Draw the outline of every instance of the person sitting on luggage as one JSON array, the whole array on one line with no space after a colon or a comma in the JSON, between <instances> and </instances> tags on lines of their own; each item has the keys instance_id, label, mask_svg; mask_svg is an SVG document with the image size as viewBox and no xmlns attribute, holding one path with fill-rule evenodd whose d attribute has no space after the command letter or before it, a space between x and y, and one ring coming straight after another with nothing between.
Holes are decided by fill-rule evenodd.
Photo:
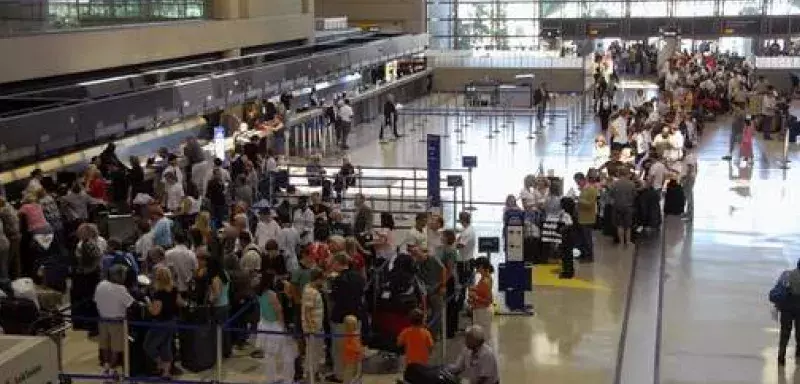
<instances>
[{"instance_id":1,"label":"person sitting on luggage","mask_svg":"<svg viewBox=\"0 0 800 384\"><path fill-rule=\"evenodd\" d=\"M411 311L410 318L411 325L402 330L398 336L397 341L398 346L404 348L405 365L407 367L413 364L428 365L432 349L434 345L433 337L430 332L425 326L425 316L421 309L415 309Z\"/></svg>"},{"instance_id":2,"label":"person sitting on luggage","mask_svg":"<svg viewBox=\"0 0 800 384\"><path fill-rule=\"evenodd\" d=\"M497 358L494 351L485 343L485 337L483 329L479 325L475 325L468 328L465 333L465 348L460 354L455 363L447 366L448 371L458 375L467 380L469 384L499 384L499 375L497 363Z\"/></svg>"},{"instance_id":3,"label":"person sitting on luggage","mask_svg":"<svg viewBox=\"0 0 800 384\"><path fill-rule=\"evenodd\" d=\"M153 286L154 291L151 297L146 298L148 311L154 321L156 326L149 329L144 340L144 350L148 357L155 361L163 379L169 380L171 376L171 370L173 358L172 344L174 333L172 325L177 317L180 298L174 284L172 274L169 268L163 266L156 268Z\"/></svg>"},{"instance_id":4,"label":"person sitting on luggage","mask_svg":"<svg viewBox=\"0 0 800 384\"><path fill-rule=\"evenodd\" d=\"M109 269L107 278L99 283L94 293L94 300L97 306L99 317L104 320L98 323L99 330L98 343L103 364L102 375L109 375L116 376L117 370L121 363L125 344L125 334L122 323L114 320L119 320L125 317L128 309L135 301L124 285L126 281L127 269L122 265L114 265Z\"/></svg>"}]
</instances>

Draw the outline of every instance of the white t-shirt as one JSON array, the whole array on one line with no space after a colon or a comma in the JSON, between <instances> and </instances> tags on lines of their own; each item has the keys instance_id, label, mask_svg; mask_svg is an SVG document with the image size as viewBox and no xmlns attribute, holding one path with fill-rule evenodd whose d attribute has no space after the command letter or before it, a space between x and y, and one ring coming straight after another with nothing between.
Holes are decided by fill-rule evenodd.
<instances>
[{"instance_id":1,"label":"white t-shirt","mask_svg":"<svg viewBox=\"0 0 800 384\"><path fill-rule=\"evenodd\" d=\"M166 183L166 174L171 172L175 175L178 182L178 184L182 184L184 181L184 176L182 170L177 166L168 165L164 170L162 174L162 181Z\"/></svg>"},{"instance_id":2,"label":"white t-shirt","mask_svg":"<svg viewBox=\"0 0 800 384\"><path fill-rule=\"evenodd\" d=\"M636 133L635 137L637 154L643 154L649 152L650 140L650 135L647 130Z\"/></svg>"},{"instance_id":3,"label":"white t-shirt","mask_svg":"<svg viewBox=\"0 0 800 384\"><path fill-rule=\"evenodd\" d=\"M657 189L661 189L663 188L667 173L667 169L665 165L660 161L655 161L650 167L648 175L648 178L651 182L653 187Z\"/></svg>"},{"instance_id":4,"label":"white t-shirt","mask_svg":"<svg viewBox=\"0 0 800 384\"><path fill-rule=\"evenodd\" d=\"M459 234L457 242L461 247L459 247L460 261L468 261L474 259L475 255L476 245L476 235L473 226L470 225L466 228Z\"/></svg>"},{"instance_id":5,"label":"white t-shirt","mask_svg":"<svg viewBox=\"0 0 800 384\"><path fill-rule=\"evenodd\" d=\"M351 122L352 120L353 115L353 111L351 106L347 104L344 104L339 108L338 115L341 120L345 122Z\"/></svg>"},{"instance_id":6,"label":"white t-shirt","mask_svg":"<svg viewBox=\"0 0 800 384\"><path fill-rule=\"evenodd\" d=\"M407 231L405 239L402 245L414 245L419 247L424 250L427 250L428 246L428 237L426 231L420 231L415 228L412 228Z\"/></svg>"},{"instance_id":7,"label":"white t-shirt","mask_svg":"<svg viewBox=\"0 0 800 384\"><path fill-rule=\"evenodd\" d=\"M614 143L623 144L628 144L627 125L627 119L621 116L620 116L611 123L615 133L612 139Z\"/></svg>"},{"instance_id":8,"label":"white t-shirt","mask_svg":"<svg viewBox=\"0 0 800 384\"><path fill-rule=\"evenodd\" d=\"M198 262L195 253L184 245L180 244L165 252L165 263L171 267L175 274L174 279L175 285L179 292L186 291L188 282L192 279L198 267Z\"/></svg>"},{"instance_id":9,"label":"white t-shirt","mask_svg":"<svg viewBox=\"0 0 800 384\"><path fill-rule=\"evenodd\" d=\"M683 154L684 141L684 135L678 130L676 130L671 134L669 139L672 147L667 153L667 159L673 161L678 161L682 158Z\"/></svg>"},{"instance_id":10,"label":"white t-shirt","mask_svg":"<svg viewBox=\"0 0 800 384\"><path fill-rule=\"evenodd\" d=\"M268 222L259 221L256 228L255 235L255 242L259 248L264 249L266 245L269 240L275 240L277 243L281 230L281 228L276 221L272 220Z\"/></svg>"},{"instance_id":11,"label":"white t-shirt","mask_svg":"<svg viewBox=\"0 0 800 384\"><path fill-rule=\"evenodd\" d=\"M287 269L291 271L298 268L298 263L296 251L300 241L299 235L296 229L292 227L281 228L277 241L280 249L282 250L288 262L289 261L293 261L291 267L287 261Z\"/></svg>"},{"instance_id":12,"label":"white t-shirt","mask_svg":"<svg viewBox=\"0 0 800 384\"><path fill-rule=\"evenodd\" d=\"M167 187L166 207L170 211L176 211L180 208L182 199L185 195L183 187L181 183L177 182Z\"/></svg>"},{"instance_id":13,"label":"white t-shirt","mask_svg":"<svg viewBox=\"0 0 800 384\"><path fill-rule=\"evenodd\" d=\"M126 317L128 307L135 301L126 288L122 285L116 284L106 280L102 280L96 287L94 295L94 300L96 304L99 316L108 319L117 319Z\"/></svg>"}]
</instances>

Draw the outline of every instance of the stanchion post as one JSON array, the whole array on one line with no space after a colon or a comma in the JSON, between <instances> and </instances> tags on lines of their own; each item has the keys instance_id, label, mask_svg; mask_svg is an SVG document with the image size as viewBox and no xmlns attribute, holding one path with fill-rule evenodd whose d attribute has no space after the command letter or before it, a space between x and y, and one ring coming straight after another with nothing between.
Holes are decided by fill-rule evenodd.
<instances>
[{"instance_id":1,"label":"stanchion post","mask_svg":"<svg viewBox=\"0 0 800 384\"><path fill-rule=\"evenodd\" d=\"M785 130L785 131L782 156L783 156L781 167L783 169L790 169L789 165L790 161L788 158L788 150L789 146L790 130L788 126Z\"/></svg>"},{"instance_id":2,"label":"stanchion post","mask_svg":"<svg viewBox=\"0 0 800 384\"><path fill-rule=\"evenodd\" d=\"M363 194L363 184L362 180L363 176L363 170L361 166L359 166L357 167L358 175L358 188L359 194Z\"/></svg>"},{"instance_id":3,"label":"stanchion post","mask_svg":"<svg viewBox=\"0 0 800 384\"><path fill-rule=\"evenodd\" d=\"M455 106L454 113L455 111L456 120L453 131L455 133L460 133L462 130L461 112L461 108L457 106Z\"/></svg>"},{"instance_id":4,"label":"stanchion post","mask_svg":"<svg viewBox=\"0 0 800 384\"><path fill-rule=\"evenodd\" d=\"M123 374L125 379L129 378L131 373L130 360L129 326L127 318L123 318L122 324L123 332L123 338L124 342L123 347Z\"/></svg>"},{"instance_id":5,"label":"stanchion post","mask_svg":"<svg viewBox=\"0 0 800 384\"><path fill-rule=\"evenodd\" d=\"M493 127L494 123L494 119L491 115L487 115L488 125L489 130L487 131L489 132L486 138L491 139L495 138L494 137L493 131L494 131Z\"/></svg>"},{"instance_id":6,"label":"stanchion post","mask_svg":"<svg viewBox=\"0 0 800 384\"><path fill-rule=\"evenodd\" d=\"M517 142L515 138L515 118L510 121L511 131L511 139L509 143L509 144L513 145L517 144Z\"/></svg>"},{"instance_id":7,"label":"stanchion post","mask_svg":"<svg viewBox=\"0 0 800 384\"><path fill-rule=\"evenodd\" d=\"M418 138L418 142L423 143L427 141L427 136L426 132L427 124L422 124L421 127L421 134L419 140Z\"/></svg>"},{"instance_id":8,"label":"stanchion post","mask_svg":"<svg viewBox=\"0 0 800 384\"><path fill-rule=\"evenodd\" d=\"M469 198L469 204L466 210L472 211L476 210L476 208L473 203L473 185L472 178L473 168L469 166L468 170L468 174Z\"/></svg>"},{"instance_id":9,"label":"stanchion post","mask_svg":"<svg viewBox=\"0 0 800 384\"><path fill-rule=\"evenodd\" d=\"M570 125L569 112L566 116L565 135L565 137L563 145L565 146L569 146L571 145L570 140Z\"/></svg>"},{"instance_id":10,"label":"stanchion post","mask_svg":"<svg viewBox=\"0 0 800 384\"><path fill-rule=\"evenodd\" d=\"M528 129L528 134L527 138L530 140L534 139L535 138L534 129L535 116L534 115L530 115L530 117Z\"/></svg>"},{"instance_id":11,"label":"stanchion post","mask_svg":"<svg viewBox=\"0 0 800 384\"><path fill-rule=\"evenodd\" d=\"M453 227L454 229L457 225L458 221L457 219L458 215L458 203L457 199L458 195L457 193L459 188L454 186L453 189Z\"/></svg>"},{"instance_id":12,"label":"stanchion post","mask_svg":"<svg viewBox=\"0 0 800 384\"><path fill-rule=\"evenodd\" d=\"M441 318L439 319L441 332L440 338L441 346L441 357L440 363L445 364L446 360L447 352L446 354L447 346L447 311L448 301L447 292L445 291L441 314Z\"/></svg>"},{"instance_id":13,"label":"stanchion post","mask_svg":"<svg viewBox=\"0 0 800 384\"><path fill-rule=\"evenodd\" d=\"M498 134L502 132L503 131L499 128L501 127L499 116L498 117L497 112L491 112L493 115L494 120L495 118L494 131L492 131L496 134Z\"/></svg>"},{"instance_id":14,"label":"stanchion post","mask_svg":"<svg viewBox=\"0 0 800 384\"><path fill-rule=\"evenodd\" d=\"M387 200L388 204L387 210L390 214L393 212L392 205L392 195L391 186L387 186Z\"/></svg>"},{"instance_id":15,"label":"stanchion post","mask_svg":"<svg viewBox=\"0 0 800 384\"><path fill-rule=\"evenodd\" d=\"M310 384L316 384L316 374L315 370L317 362L319 361L320 357L314 356L312 342L314 335L310 334L306 336L306 357L305 362L307 365L307 371L308 377L307 379Z\"/></svg>"},{"instance_id":16,"label":"stanchion post","mask_svg":"<svg viewBox=\"0 0 800 384\"><path fill-rule=\"evenodd\" d=\"M222 324L216 324L216 357L215 372L216 382L218 383L222 382L222 369L223 353L222 349L223 347L223 337Z\"/></svg>"},{"instance_id":17,"label":"stanchion post","mask_svg":"<svg viewBox=\"0 0 800 384\"><path fill-rule=\"evenodd\" d=\"M413 172L413 184L412 182L413 188L413 202L410 206L411 209L419 209L423 207L418 203L417 178L417 170L415 166L412 170Z\"/></svg>"},{"instance_id":18,"label":"stanchion post","mask_svg":"<svg viewBox=\"0 0 800 384\"><path fill-rule=\"evenodd\" d=\"M467 210L466 203L466 191L464 186L462 184L461 191L461 198L462 196L461 207L462 207L461 211L465 211Z\"/></svg>"}]
</instances>

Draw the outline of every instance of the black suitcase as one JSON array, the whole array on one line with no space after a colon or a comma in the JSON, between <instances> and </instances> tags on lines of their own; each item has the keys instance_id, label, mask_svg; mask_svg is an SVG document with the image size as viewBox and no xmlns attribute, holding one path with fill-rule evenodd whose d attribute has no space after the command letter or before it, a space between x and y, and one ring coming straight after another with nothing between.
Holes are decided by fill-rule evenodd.
<instances>
[{"instance_id":1,"label":"black suitcase","mask_svg":"<svg viewBox=\"0 0 800 384\"><path fill-rule=\"evenodd\" d=\"M210 308L206 307L199 307L194 309L188 310L183 315L184 322L188 325L196 325L200 328L183 330L179 331L179 353L182 367L192 372L200 372L213 368L216 362L216 328L210 317Z\"/></svg>"},{"instance_id":2,"label":"black suitcase","mask_svg":"<svg viewBox=\"0 0 800 384\"><path fill-rule=\"evenodd\" d=\"M36 323L39 318L39 311L35 303L28 299L23 298L5 297L0 300L0 324L5 334L24 335L34 335Z\"/></svg>"},{"instance_id":3,"label":"black suitcase","mask_svg":"<svg viewBox=\"0 0 800 384\"><path fill-rule=\"evenodd\" d=\"M158 369L155 362L146 355L144 348L144 342L148 329L145 327L128 325L128 331L129 337L127 341L129 348L129 352L128 356L130 369L130 376L135 377L146 377L158 375ZM128 311L128 319L131 321L146 321L147 317L145 308L137 304L133 304Z\"/></svg>"},{"instance_id":4,"label":"black suitcase","mask_svg":"<svg viewBox=\"0 0 800 384\"><path fill-rule=\"evenodd\" d=\"M405 369L403 377L404 384L458 384L459 382L457 378L445 370L440 367L428 366L417 364L410 364Z\"/></svg>"}]
</instances>

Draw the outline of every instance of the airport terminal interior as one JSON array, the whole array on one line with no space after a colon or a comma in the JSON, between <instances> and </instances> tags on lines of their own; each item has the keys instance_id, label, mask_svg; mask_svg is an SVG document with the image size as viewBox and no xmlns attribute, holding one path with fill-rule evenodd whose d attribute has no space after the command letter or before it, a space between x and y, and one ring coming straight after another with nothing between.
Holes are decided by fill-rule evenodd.
<instances>
[{"instance_id":1,"label":"airport terminal interior","mask_svg":"<svg viewBox=\"0 0 800 384\"><path fill-rule=\"evenodd\" d=\"M139 0L0 0L0 71L0 383L173 383L554 384L800 384L800 336L786 336L800 321L800 196L791 186L800 181L800 4L792 0Z\"/></svg>"}]
</instances>

